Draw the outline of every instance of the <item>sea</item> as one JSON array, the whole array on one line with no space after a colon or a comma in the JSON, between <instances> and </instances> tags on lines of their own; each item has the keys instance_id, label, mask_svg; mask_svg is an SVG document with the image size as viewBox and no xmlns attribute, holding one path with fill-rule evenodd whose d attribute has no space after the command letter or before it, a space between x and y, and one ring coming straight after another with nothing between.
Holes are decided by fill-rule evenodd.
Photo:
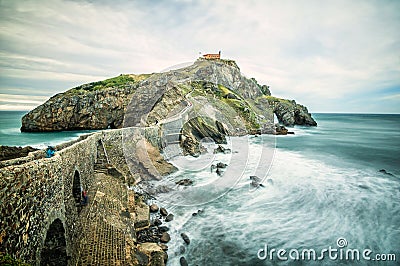
<instances>
[{"instance_id":1,"label":"sea","mask_svg":"<svg viewBox=\"0 0 400 266\"><path fill-rule=\"evenodd\" d=\"M288 128L296 134L284 136L264 135L260 136L232 137L224 147L231 150L225 154L214 154L215 143L204 142L208 152L197 158L179 156L170 160L180 170L153 184L174 186L174 191L158 194L156 200L151 200L174 214L174 220L163 224L168 226L171 239L168 245L168 265L180 265L181 256L185 258L189 265L375 265L379 260L379 265L400 265L400 114L312 114L319 126ZM24 112L0 112L0 144L43 147L76 138L81 132L31 133L19 133L20 119ZM211 166L220 162L227 164L220 177ZM193 185L188 187L179 186L174 183L182 179L193 180ZM183 232L190 238L190 244L186 244L181 236ZM257 176L259 181L252 185L251 175Z\"/></svg>"},{"instance_id":2,"label":"sea","mask_svg":"<svg viewBox=\"0 0 400 266\"><path fill-rule=\"evenodd\" d=\"M54 146L61 143L76 139L81 135L89 133L95 130L71 131L50 132L42 133L20 132L21 124L21 120L23 116L28 112L26 111L0 111L0 145L13 146L29 146L40 149L45 148L48 146Z\"/></svg>"},{"instance_id":3,"label":"sea","mask_svg":"<svg viewBox=\"0 0 400 266\"><path fill-rule=\"evenodd\" d=\"M295 135L279 136L244 137L230 140L226 148L231 149L231 154L212 154L212 144L208 153L194 160L178 156L171 161L180 169L162 182L169 185L186 178L194 181L193 187L175 186L177 191L159 194L155 203L168 209L174 216L174 220L168 223L171 240L168 244L168 265L180 265L181 256L191 265L374 265L379 260L379 265L400 265L400 115L374 114L313 114L318 127L299 127L289 128ZM211 165L222 161L228 165L222 177L211 171ZM251 185L250 175L258 175L263 186L256 188ZM190 238L190 244L186 244L181 237L182 232Z\"/></svg>"}]
</instances>

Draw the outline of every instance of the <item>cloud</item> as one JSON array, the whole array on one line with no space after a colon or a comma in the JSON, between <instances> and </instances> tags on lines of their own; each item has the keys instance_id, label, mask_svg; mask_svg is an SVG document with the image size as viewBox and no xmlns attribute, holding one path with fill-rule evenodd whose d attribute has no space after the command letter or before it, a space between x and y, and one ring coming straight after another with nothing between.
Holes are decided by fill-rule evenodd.
<instances>
[{"instance_id":1,"label":"cloud","mask_svg":"<svg viewBox=\"0 0 400 266\"><path fill-rule=\"evenodd\" d=\"M43 103L47 100L48 97L44 96L21 95L4 94L0 94L0 111L7 110L30 110Z\"/></svg>"},{"instance_id":2,"label":"cloud","mask_svg":"<svg viewBox=\"0 0 400 266\"><path fill-rule=\"evenodd\" d=\"M363 95L372 95L376 101L383 89L400 86L400 12L400 3L395 1L376 2L370 1L186 1L57 1L5 1L0 3L0 89L33 87L39 90L48 90L50 96L57 89L61 92L74 85L126 73L146 73L158 71L183 62L194 61L200 52L215 52L222 50L223 57L235 59L245 74L271 86L271 90L275 95L295 99L316 111L328 111L352 110L363 107L367 101ZM356 105L344 105L348 96L363 100ZM381 104L370 112L379 112ZM400 112L399 107L393 107L393 112Z\"/></svg>"}]
</instances>

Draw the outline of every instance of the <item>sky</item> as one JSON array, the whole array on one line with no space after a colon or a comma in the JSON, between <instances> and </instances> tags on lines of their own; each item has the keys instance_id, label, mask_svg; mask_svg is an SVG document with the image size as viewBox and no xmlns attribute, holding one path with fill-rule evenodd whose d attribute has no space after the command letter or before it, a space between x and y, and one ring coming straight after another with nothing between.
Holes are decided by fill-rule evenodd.
<instances>
[{"instance_id":1,"label":"sky","mask_svg":"<svg viewBox=\"0 0 400 266\"><path fill-rule=\"evenodd\" d=\"M194 1L185 0L155 1L62 1L18 1L0 0L0 110L30 110L47 100L51 96L81 84L113 77L123 73L154 73L178 64L195 61L201 54L222 52L221 57L235 60L245 76L255 78L261 84L268 84L274 96L291 99L308 107L310 112L366 113L400 113L400 1L337 0L331 1L287 1L283 0L235 1L216 0Z\"/></svg>"}]
</instances>

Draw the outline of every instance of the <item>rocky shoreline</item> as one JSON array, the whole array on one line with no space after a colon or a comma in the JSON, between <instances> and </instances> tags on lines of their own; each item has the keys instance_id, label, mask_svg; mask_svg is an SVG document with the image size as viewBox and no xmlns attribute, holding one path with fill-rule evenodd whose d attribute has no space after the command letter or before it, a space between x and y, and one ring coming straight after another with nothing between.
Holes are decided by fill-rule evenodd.
<instances>
[{"instance_id":1,"label":"rocky shoreline","mask_svg":"<svg viewBox=\"0 0 400 266\"><path fill-rule=\"evenodd\" d=\"M164 207L160 207L158 203L156 203L156 198L147 194L139 194L135 193L145 201L149 209L150 214L149 219L149 225L141 229L137 230L136 234L137 238L137 242L139 246L144 244L153 243L159 246L164 253L157 261L163 260L165 264L168 259L168 252L169 248L168 244L171 240L170 229L170 224L174 222L175 215ZM181 244L179 247L180 265L188 265L187 259L184 256L187 248L191 241L186 232L180 232ZM154 254L147 254L139 249L135 252L135 257L139 265L148 265L150 260L154 262ZM193 216L196 216L204 211L200 210L196 213L193 213ZM163 263L154 265L165 265Z\"/></svg>"},{"instance_id":2,"label":"rocky shoreline","mask_svg":"<svg viewBox=\"0 0 400 266\"><path fill-rule=\"evenodd\" d=\"M18 158L27 156L30 152L33 152L39 150L30 146L21 147L19 146L8 146L0 145L0 161L4 161Z\"/></svg>"}]
</instances>

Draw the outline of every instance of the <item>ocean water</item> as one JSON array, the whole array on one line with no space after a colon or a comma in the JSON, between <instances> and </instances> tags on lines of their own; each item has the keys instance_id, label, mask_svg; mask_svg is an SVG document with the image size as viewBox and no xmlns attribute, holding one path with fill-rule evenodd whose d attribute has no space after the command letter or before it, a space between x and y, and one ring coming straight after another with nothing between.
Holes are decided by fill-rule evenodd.
<instances>
[{"instance_id":1,"label":"ocean water","mask_svg":"<svg viewBox=\"0 0 400 266\"><path fill-rule=\"evenodd\" d=\"M157 203L168 208L176 217L168 225L170 229L169 256L168 265L179 265L180 256L184 256L191 265L374 265L374 259L384 258L388 260L391 253L396 255L396 261L380 261L380 265L400 265L400 115L324 114L315 114L319 127L294 127L295 135L281 136L244 137L239 140L231 139L227 146L233 150L232 154L217 155L207 154L197 159L178 157L171 161L181 169L160 183L173 185L178 179L187 178L194 180L194 187L186 188L175 186L176 191L158 195ZM210 171L210 164L223 161L229 165L223 176L219 177ZM263 179L264 187L254 189L250 184L249 176L255 173ZM180 233L186 233L192 241L189 245L184 244ZM286 253L281 253L282 260L276 256L279 249L284 249ZM317 253L314 261L312 253L308 258L308 250L313 250ZM384 169L393 175L379 173L379 169ZM366 256L370 261L361 257L366 249ZM198 210L204 211L193 217ZM300 255L296 261L296 250ZM248 154L242 158L238 154ZM276 250L271 256L271 248Z\"/></svg>"},{"instance_id":2,"label":"ocean water","mask_svg":"<svg viewBox=\"0 0 400 266\"><path fill-rule=\"evenodd\" d=\"M71 140L78 138L80 135L89 133L94 131L89 130L81 131L66 131L56 132L36 133L20 132L21 122L21 117L28 112L22 111L0 111L0 145L15 146L31 146L37 148L44 148L48 146L52 146Z\"/></svg>"},{"instance_id":3,"label":"ocean water","mask_svg":"<svg viewBox=\"0 0 400 266\"><path fill-rule=\"evenodd\" d=\"M291 129L296 135L231 138L226 146L233 151L229 154L204 154L200 158L176 157L172 161L180 170L162 181L156 181L155 185L174 185L177 180L191 178L195 186L187 188L175 186L176 190L169 193L159 194L156 202L175 214L174 220L167 224L170 228L169 256L168 265L179 265L180 256L184 256L191 265L375 265L376 261L362 259L362 252L368 249L372 251L367 255L373 260L377 254L387 255L395 253L396 261L379 262L380 265L400 265L400 115L324 114L314 114L318 127L296 127ZM10 145L44 147L73 139L86 132L20 133L20 119L25 112L0 112L0 145ZM219 162L229 164L221 178L210 170L210 165ZM265 186L256 189L250 185L249 175L258 175ZM360 251L360 260L346 259L345 253L350 249ZM308 259L307 253L302 257L303 250L315 250L317 259ZM186 233L192 242L188 245L184 244L180 233ZM278 259L277 254L278 249L284 249L287 260ZM339 257L334 260L323 249L330 249ZM384 169L393 175L379 173L379 169ZM214 144L204 143L211 152ZM294 260L297 250L300 259ZM199 210L203 210L200 214L193 216Z\"/></svg>"}]
</instances>

